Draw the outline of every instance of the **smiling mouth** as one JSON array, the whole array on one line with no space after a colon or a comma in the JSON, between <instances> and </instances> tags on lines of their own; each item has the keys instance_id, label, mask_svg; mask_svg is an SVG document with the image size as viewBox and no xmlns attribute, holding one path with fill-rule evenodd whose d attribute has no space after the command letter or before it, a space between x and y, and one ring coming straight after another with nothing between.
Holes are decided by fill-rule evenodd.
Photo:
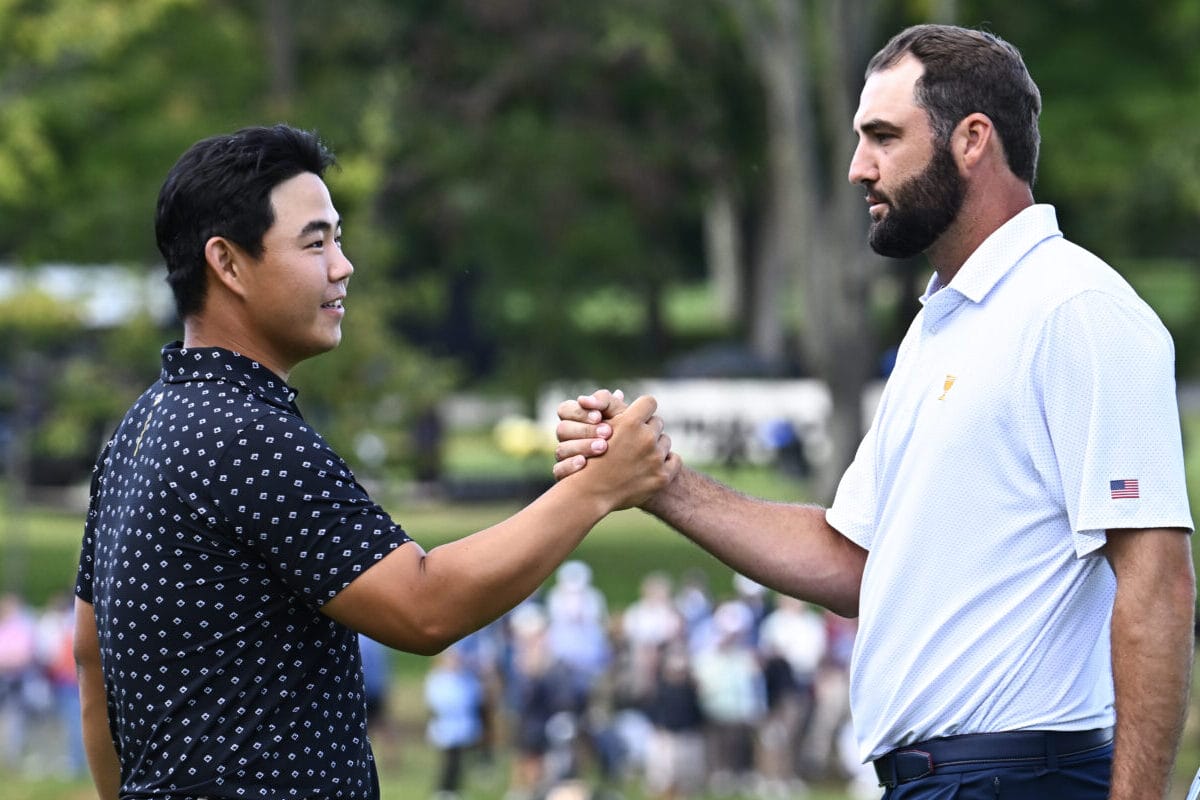
<instances>
[{"instance_id":1,"label":"smiling mouth","mask_svg":"<svg viewBox=\"0 0 1200 800\"><path fill-rule=\"evenodd\" d=\"M340 298L335 300L324 303L320 306L323 308L336 309L343 309L343 299Z\"/></svg>"}]
</instances>

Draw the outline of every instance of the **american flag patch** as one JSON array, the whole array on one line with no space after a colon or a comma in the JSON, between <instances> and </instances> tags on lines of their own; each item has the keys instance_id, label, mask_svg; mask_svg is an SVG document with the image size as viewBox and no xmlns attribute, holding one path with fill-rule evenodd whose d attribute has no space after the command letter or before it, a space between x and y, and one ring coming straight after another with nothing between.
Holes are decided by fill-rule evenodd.
<instances>
[{"instance_id":1,"label":"american flag patch","mask_svg":"<svg viewBox=\"0 0 1200 800\"><path fill-rule=\"evenodd\" d=\"M1110 481L1110 494L1112 499L1139 498L1139 484L1137 479L1125 479L1123 480L1114 480Z\"/></svg>"}]
</instances>

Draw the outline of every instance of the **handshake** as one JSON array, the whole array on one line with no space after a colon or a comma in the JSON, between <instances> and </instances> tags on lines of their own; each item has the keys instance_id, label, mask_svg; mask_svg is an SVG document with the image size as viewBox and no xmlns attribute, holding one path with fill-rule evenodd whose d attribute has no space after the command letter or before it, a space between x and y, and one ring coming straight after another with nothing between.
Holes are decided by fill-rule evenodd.
<instances>
[{"instance_id":1,"label":"handshake","mask_svg":"<svg viewBox=\"0 0 1200 800\"><path fill-rule=\"evenodd\" d=\"M609 499L612 510L644 505L676 478L683 466L680 457L671 451L671 439L664 431L664 421L656 414L657 402L652 396L641 396L628 405L621 391L598 390L592 394L565 401L558 406L557 445L553 473L556 481L573 480L585 482Z\"/></svg>"}]
</instances>

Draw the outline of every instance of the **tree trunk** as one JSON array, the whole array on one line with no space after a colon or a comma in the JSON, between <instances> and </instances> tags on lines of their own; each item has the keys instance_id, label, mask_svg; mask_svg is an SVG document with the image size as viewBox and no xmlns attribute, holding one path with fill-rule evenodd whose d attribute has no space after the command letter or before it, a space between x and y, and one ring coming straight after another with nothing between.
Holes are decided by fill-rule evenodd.
<instances>
[{"instance_id":1,"label":"tree trunk","mask_svg":"<svg viewBox=\"0 0 1200 800\"><path fill-rule=\"evenodd\" d=\"M847 135L871 41L872 19L879 0L822 0L810 10L799 0L728 0L740 23L748 53L758 69L766 95L769 185L762 227L751 341L756 353L764 357L780 357L786 334L777 305L780 297L793 295L789 278L796 277L803 312L802 341L808 362L829 387L833 401L828 458L817 464L816 498L828 503L863 434L862 395L876 368L876 346L871 331L869 287L882 268L866 245L866 212L860 191L846 184L845 173L854 145ZM807 9L815 14L821 30L831 33L818 54L804 23ZM816 136L818 114L810 74L818 77L826 128L824 137Z\"/></svg>"},{"instance_id":2,"label":"tree trunk","mask_svg":"<svg viewBox=\"0 0 1200 800\"><path fill-rule=\"evenodd\" d=\"M813 216L809 162L802 155L802 144L811 140L811 104L807 89L806 64L800 5L794 0L728 0L738 20L746 52L759 71L766 101L766 120L768 195L758 235L761 242L755 262L748 330L750 347L757 357L770 364L783 364L787 334L781 307L782 299L791 296L797 266L804 260Z\"/></svg>"},{"instance_id":3,"label":"tree trunk","mask_svg":"<svg viewBox=\"0 0 1200 800\"><path fill-rule=\"evenodd\" d=\"M863 434L863 393L877 370L878 351L871 315L870 287L886 270L885 262L871 251L866 241L867 215L862 189L848 184L845 171L853 154L854 138L845 133L853 117L870 48L877 0L822 0L818 8L822 30L828 31L833 48L825 52L825 62L819 71L828 146L824 159L831 165L825 174L817 226L816 248L801 279L806 303L805 353L829 388L832 400L829 454L818 473L814 493L823 502L831 501L840 477L852 460Z\"/></svg>"},{"instance_id":4,"label":"tree trunk","mask_svg":"<svg viewBox=\"0 0 1200 800\"><path fill-rule=\"evenodd\" d=\"M704 221L705 251L708 274L714 290L718 317L724 324L737 320L743 305L743 288L741 237L737 211L732 192L727 181L718 180L713 187L705 208Z\"/></svg>"},{"instance_id":5,"label":"tree trunk","mask_svg":"<svg viewBox=\"0 0 1200 800\"><path fill-rule=\"evenodd\" d=\"M286 115L290 113L296 89L296 51L292 16L295 11L291 6L290 0L264 0L264 33L270 80L268 91L267 106L275 115Z\"/></svg>"}]
</instances>

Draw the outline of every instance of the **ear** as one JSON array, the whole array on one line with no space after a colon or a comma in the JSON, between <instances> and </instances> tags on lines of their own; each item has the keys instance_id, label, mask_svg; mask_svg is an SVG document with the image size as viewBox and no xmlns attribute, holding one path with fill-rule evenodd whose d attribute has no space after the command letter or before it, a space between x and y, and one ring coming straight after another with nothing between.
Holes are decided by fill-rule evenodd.
<instances>
[{"instance_id":1,"label":"ear","mask_svg":"<svg viewBox=\"0 0 1200 800\"><path fill-rule=\"evenodd\" d=\"M965 117L956 127L951 138L951 149L961 171L968 173L974 170L987 158L993 147L1000 145L989 117L982 113L976 112Z\"/></svg>"},{"instance_id":2,"label":"ear","mask_svg":"<svg viewBox=\"0 0 1200 800\"><path fill-rule=\"evenodd\" d=\"M239 296L244 296L246 289L243 281L248 260L246 254L235 244L224 237L214 236L206 242L204 252L209 275L231 292Z\"/></svg>"}]
</instances>

